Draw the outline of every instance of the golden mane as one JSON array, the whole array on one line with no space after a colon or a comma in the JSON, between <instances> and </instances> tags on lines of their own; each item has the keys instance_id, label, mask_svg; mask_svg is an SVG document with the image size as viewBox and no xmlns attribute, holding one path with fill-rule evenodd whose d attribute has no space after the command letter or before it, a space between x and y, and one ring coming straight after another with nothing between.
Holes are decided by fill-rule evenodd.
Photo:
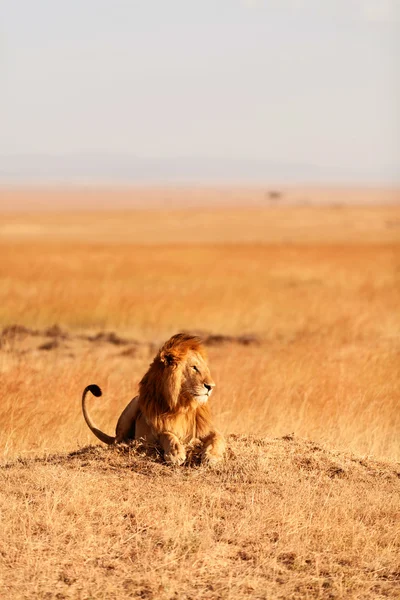
<instances>
[{"instance_id":1,"label":"golden mane","mask_svg":"<svg viewBox=\"0 0 400 600\"><path fill-rule=\"evenodd\" d=\"M178 408L180 397L182 377L182 367L187 356L190 351L196 352L206 359L206 353L200 337L184 333L178 333L170 338L159 350L148 370L140 382L139 387L139 394L142 405L151 420L156 419L158 414L162 414L168 411L173 411Z\"/></svg>"},{"instance_id":2,"label":"golden mane","mask_svg":"<svg viewBox=\"0 0 400 600\"><path fill-rule=\"evenodd\" d=\"M193 351L199 353L205 360L207 356L200 337L186 333L178 333L170 338L160 349L156 358L159 357L161 361L167 364L172 364L172 362L177 362L183 360L189 351Z\"/></svg>"}]
</instances>

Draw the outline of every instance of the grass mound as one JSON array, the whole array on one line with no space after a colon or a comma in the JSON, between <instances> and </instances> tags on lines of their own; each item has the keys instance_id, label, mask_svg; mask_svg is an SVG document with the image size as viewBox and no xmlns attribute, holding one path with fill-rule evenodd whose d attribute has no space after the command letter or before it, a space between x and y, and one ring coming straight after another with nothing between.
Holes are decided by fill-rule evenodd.
<instances>
[{"instance_id":1,"label":"grass mound","mask_svg":"<svg viewBox=\"0 0 400 600\"><path fill-rule=\"evenodd\" d=\"M0 471L1 483L0 501L4 533L0 542L0 596L18 598L115 598L120 597L163 598L354 598L397 597L400 582L398 522L400 490L400 464L388 461L382 462L334 451L309 441L290 436L274 439L230 435L227 459L217 468L198 467L195 460L188 467L172 468L165 465L159 455L148 456L140 446L124 447L87 446L73 452L4 463Z\"/></svg>"}]
</instances>

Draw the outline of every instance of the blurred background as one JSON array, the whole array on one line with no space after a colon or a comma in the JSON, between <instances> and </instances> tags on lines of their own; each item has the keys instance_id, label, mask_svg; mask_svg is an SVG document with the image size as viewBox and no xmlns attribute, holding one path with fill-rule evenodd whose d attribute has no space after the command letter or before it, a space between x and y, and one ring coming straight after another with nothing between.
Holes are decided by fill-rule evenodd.
<instances>
[{"instance_id":1,"label":"blurred background","mask_svg":"<svg viewBox=\"0 0 400 600\"><path fill-rule=\"evenodd\" d=\"M160 344L179 330L201 333L208 346L212 373L217 383L212 409L222 431L274 436L292 433L366 453L399 458L400 429L400 280L400 17L398 0L163 0L1 1L0 10L0 371L2 379L0 445L3 456L69 449L94 441L80 414L81 390L95 381L105 393L93 409L103 430L111 433L121 410L137 391L137 385Z\"/></svg>"},{"instance_id":2,"label":"blurred background","mask_svg":"<svg viewBox=\"0 0 400 600\"><path fill-rule=\"evenodd\" d=\"M370 184L386 186L400 183L400 47L400 6L397 0L206 0L200 1L170 0L94 0L59 2L48 0L3 0L0 9L0 183L5 184L222 184Z\"/></svg>"}]
</instances>

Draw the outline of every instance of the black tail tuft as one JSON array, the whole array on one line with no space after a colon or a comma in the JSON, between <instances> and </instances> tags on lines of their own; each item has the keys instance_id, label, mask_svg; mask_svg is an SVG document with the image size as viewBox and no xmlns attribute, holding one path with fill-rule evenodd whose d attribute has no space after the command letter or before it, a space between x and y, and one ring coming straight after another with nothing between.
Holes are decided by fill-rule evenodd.
<instances>
[{"instance_id":1,"label":"black tail tuft","mask_svg":"<svg viewBox=\"0 0 400 600\"><path fill-rule=\"evenodd\" d=\"M86 387L83 392L82 397L82 410L84 418L88 426L97 438L103 442L109 445L115 443L115 437L110 436L99 430L91 419L88 413L86 406L86 396L89 391L96 397L102 396L101 390L99 386L95 384L91 384Z\"/></svg>"},{"instance_id":2,"label":"black tail tuft","mask_svg":"<svg viewBox=\"0 0 400 600\"><path fill-rule=\"evenodd\" d=\"M99 386L95 384L88 385L86 389L92 393L95 397L99 397L102 396L102 392Z\"/></svg>"}]
</instances>

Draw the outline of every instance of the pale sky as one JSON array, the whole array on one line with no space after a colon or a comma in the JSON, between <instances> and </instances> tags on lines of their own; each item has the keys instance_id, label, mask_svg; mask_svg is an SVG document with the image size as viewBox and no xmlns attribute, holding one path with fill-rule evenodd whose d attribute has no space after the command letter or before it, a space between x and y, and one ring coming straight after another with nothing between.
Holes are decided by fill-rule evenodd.
<instances>
[{"instance_id":1,"label":"pale sky","mask_svg":"<svg viewBox=\"0 0 400 600\"><path fill-rule=\"evenodd\" d=\"M400 177L400 0L0 0L0 156L18 157L40 155L101 154L147 158L253 159L288 165L314 164L340 179L340 173L354 172L358 178L385 182Z\"/></svg>"}]
</instances>

